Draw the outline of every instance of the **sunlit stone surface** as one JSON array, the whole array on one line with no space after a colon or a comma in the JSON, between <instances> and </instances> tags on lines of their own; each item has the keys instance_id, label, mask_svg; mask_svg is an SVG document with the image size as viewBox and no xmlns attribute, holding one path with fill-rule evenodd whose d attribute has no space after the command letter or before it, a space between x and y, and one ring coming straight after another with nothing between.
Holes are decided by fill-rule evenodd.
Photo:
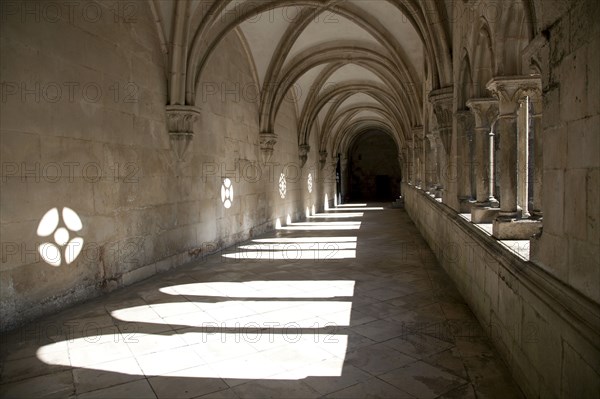
<instances>
[{"instance_id":1,"label":"sunlit stone surface","mask_svg":"<svg viewBox=\"0 0 600 399\"><path fill-rule=\"evenodd\" d=\"M5 396L24 396L32 392L60 392L62 396L118 397L126 392L166 398L179 396L194 397L212 393L244 397L266 389L272 397L286 397L302 391L302 397L351 396L356 392L378 391L380 397L401 398L475 394L501 398L521 396L480 326L403 211L364 206L364 211L349 219L346 213L340 222L336 212L322 214L325 225L356 224L356 230L281 231L255 239L173 271L19 329L8 338L3 350L1 393ZM298 252L309 252L329 246L340 252L352 250L352 257L297 257ZM239 258L236 254L261 251L282 256L253 259Z\"/></svg>"}]
</instances>

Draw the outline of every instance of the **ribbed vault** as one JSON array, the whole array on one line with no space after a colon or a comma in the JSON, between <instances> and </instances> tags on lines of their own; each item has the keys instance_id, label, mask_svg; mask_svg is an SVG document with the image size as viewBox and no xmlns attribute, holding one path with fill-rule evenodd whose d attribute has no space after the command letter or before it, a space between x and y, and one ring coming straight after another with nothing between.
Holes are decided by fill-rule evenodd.
<instances>
[{"instance_id":1,"label":"ribbed vault","mask_svg":"<svg viewBox=\"0 0 600 399\"><path fill-rule=\"evenodd\" d=\"M436 89L451 85L451 55L449 49L449 20L443 2L414 0L242 0L176 1L168 2L153 0L153 8L162 39L165 44L170 67L169 84L169 105L202 108L197 100L203 77L202 72L213 51L224 37L235 32L246 46L250 63L254 68L256 84L260 89L259 116L259 134L268 135L273 142L281 132L275 131L275 121L284 99L295 98L298 126L298 146L307 148L311 134L318 133L319 153L326 152L333 156L346 135L374 127L384 127L400 148L410 136L413 127L422 125L423 99L422 87L424 80L430 80ZM354 96L364 96L352 104L344 103Z\"/></svg>"}]
</instances>

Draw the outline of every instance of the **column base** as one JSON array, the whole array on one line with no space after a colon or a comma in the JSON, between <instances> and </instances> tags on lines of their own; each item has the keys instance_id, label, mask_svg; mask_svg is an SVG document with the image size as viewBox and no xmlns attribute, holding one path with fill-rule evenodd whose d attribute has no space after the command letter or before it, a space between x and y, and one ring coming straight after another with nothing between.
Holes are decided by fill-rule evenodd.
<instances>
[{"instance_id":1,"label":"column base","mask_svg":"<svg viewBox=\"0 0 600 399\"><path fill-rule=\"evenodd\" d=\"M505 240L528 240L541 231L542 227L542 222L537 220L527 219L521 219L507 218L500 216L493 221L493 227L492 234L496 239Z\"/></svg>"},{"instance_id":2,"label":"column base","mask_svg":"<svg viewBox=\"0 0 600 399\"><path fill-rule=\"evenodd\" d=\"M476 203L477 202L473 201L470 197L462 197L464 198L459 198L459 209L460 213L470 213L472 208Z\"/></svg>"},{"instance_id":3,"label":"column base","mask_svg":"<svg viewBox=\"0 0 600 399\"><path fill-rule=\"evenodd\" d=\"M477 203L472 206L471 211L471 223L491 223L495 220L499 213L501 209L493 207L488 203L483 203L481 204Z\"/></svg>"},{"instance_id":4,"label":"column base","mask_svg":"<svg viewBox=\"0 0 600 399\"><path fill-rule=\"evenodd\" d=\"M531 213L531 219L538 220L543 220L543 215L542 211L537 210L533 210Z\"/></svg>"}]
</instances>

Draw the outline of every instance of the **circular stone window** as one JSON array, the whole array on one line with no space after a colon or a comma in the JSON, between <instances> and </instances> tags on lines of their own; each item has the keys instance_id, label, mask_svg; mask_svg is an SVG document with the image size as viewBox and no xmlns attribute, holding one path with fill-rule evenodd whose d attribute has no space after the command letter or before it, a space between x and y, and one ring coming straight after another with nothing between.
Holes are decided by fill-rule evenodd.
<instances>
[{"instance_id":1,"label":"circular stone window","mask_svg":"<svg viewBox=\"0 0 600 399\"><path fill-rule=\"evenodd\" d=\"M57 267L63 263L70 264L78 257L83 247L84 242L83 238L77 237L71 238L71 235L80 231L83 227L82 222L78 214L67 206L62 209L62 222L63 226L60 225L61 219L58 209L54 208L50 210L43 216L38 225L37 234L40 237L49 237L51 242L44 242L38 246L38 251L43 260L50 265Z\"/></svg>"},{"instance_id":2,"label":"circular stone window","mask_svg":"<svg viewBox=\"0 0 600 399\"><path fill-rule=\"evenodd\" d=\"M282 199L285 199L287 191L287 188L286 177L284 173L281 173L279 180L279 193Z\"/></svg>"},{"instance_id":3,"label":"circular stone window","mask_svg":"<svg viewBox=\"0 0 600 399\"><path fill-rule=\"evenodd\" d=\"M232 206L233 196L233 189L231 180L229 178L225 178L223 182L221 189L221 197L223 205L226 209L228 209Z\"/></svg>"}]
</instances>

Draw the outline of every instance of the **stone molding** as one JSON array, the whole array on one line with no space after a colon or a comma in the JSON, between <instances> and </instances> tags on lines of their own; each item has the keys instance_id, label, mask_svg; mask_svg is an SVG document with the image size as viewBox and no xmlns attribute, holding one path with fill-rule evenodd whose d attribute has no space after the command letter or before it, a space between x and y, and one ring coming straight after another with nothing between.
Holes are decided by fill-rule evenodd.
<instances>
[{"instance_id":1,"label":"stone molding","mask_svg":"<svg viewBox=\"0 0 600 399\"><path fill-rule=\"evenodd\" d=\"M491 98L472 98L467 101L466 104L474 115L475 119L475 129L489 129L498 115L498 100Z\"/></svg>"},{"instance_id":2,"label":"stone molding","mask_svg":"<svg viewBox=\"0 0 600 399\"><path fill-rule=\"evenodd\" d=\"M433 110L437 126L437 134L440 138L445 152L448 157L450 154L450 149L452 132L453 112L452 112L454 96L453 87L447 87L445 88L431 91L428 98L433 107Z\"/></svg>"},{"instance_id":3,"label":"stone molding","mask_svg":"<svg viewBox=\"0 0 600 399\"><path fill-rule=\"evenodd\" d=\"M199 118L201 114L201 109L192 106L182 105L168 105L166 108L168 132L172 148L178 161L183 161L190 143L194 135L194 124Z\"/></svg>"},{"instance_id":4,"label":"stone molding","mask_svg":"<svg viewBox=\"0 0 600 399\"><path fill-rule=\"evenodd\" d=\"M527 96L536 98L541 96L542 88L541 83L541 79L539 75L532 75L528 76L504 76L492 78L486 85L487 89L498 99L499 105L499 118L516 118L517 111L519 107L521 99Z\"/></svg>"},{"instance_id":5,"label":"stone molding","mask_svg":"<svg viewBox=\"0 0 600 399\"><path fill-rule=\"evenodd\" d=\"M260 151L261 149L263 163L268 163L271 159L274 152L274 147L277 142L277 135L273 133L269 132L261 132L259 136L260 136Z\"/></svg>"},{"instance_id":6,"label":"stone molding","mask_svg":"<svg viewBox=\"0 0 600 399\"><path fill-rule=\"evenodd\" d=\"M326 165L327 159L328 154L327 151L320 151L319 153L319 157L320 169L324 169L325 165Z\"/></svg>"},{"instance_id":7,"label":"stone molding","mask_svg":"<svg viewBox=\"0 0 600 399\"><path fill-rule=\"evenodd\" d=\"M299 146L299 158L301 163L300 166L302 168L304 167L307 161L309 150L310 152L310 146L306 144L303 144Z\"/></svg>"}]
</instances>

